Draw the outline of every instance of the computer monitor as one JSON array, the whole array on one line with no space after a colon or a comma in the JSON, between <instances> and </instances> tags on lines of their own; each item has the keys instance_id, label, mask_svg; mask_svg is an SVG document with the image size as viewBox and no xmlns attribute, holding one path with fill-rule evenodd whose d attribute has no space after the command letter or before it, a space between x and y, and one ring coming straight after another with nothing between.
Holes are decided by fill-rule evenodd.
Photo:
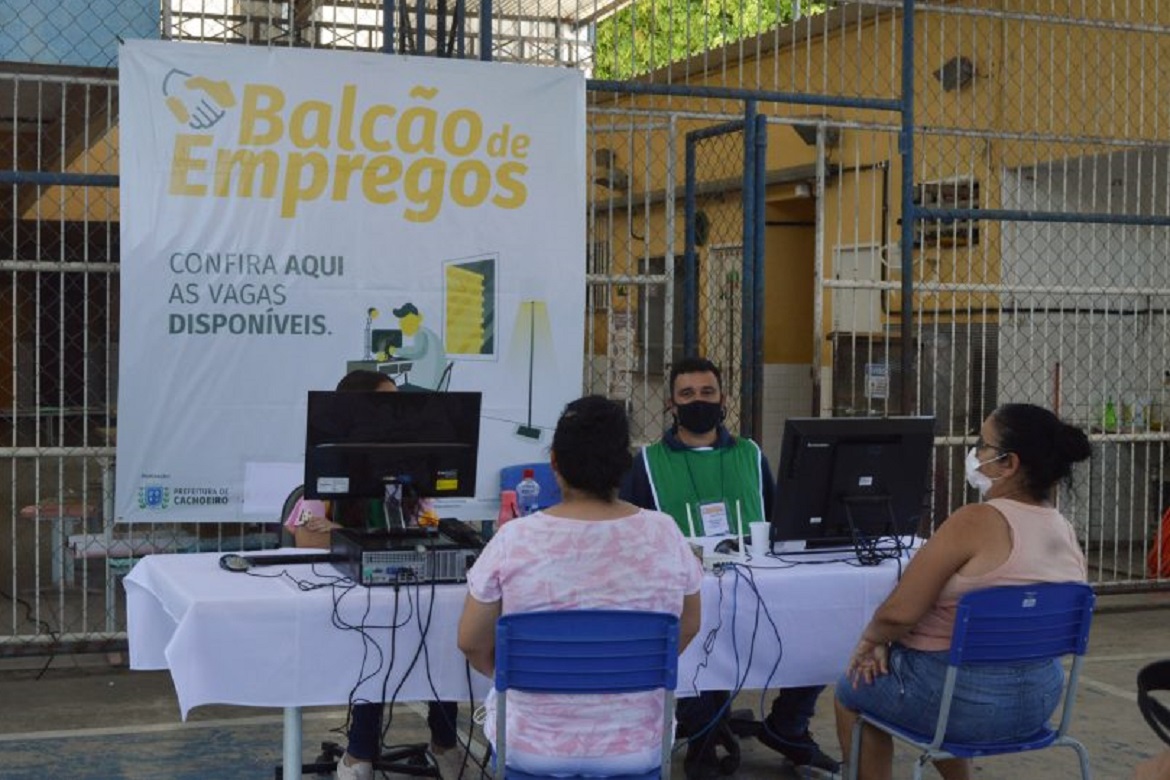
<instances>
[{"instance_id":1,"label":"computer monitor","mask_svg":"<svg viewBox=\"0 0 1170 780\"><path fill-rule=\"evenodd\" d=\"M855 546L858 542L883 537L902 537L916 534L928 490L928 474L933 445L934 417L840 418L789 418L785 425L770 532L772 542L804 541L806 549Z\"/></svg>"},{"instance_id":2,"label":"computer monitor","mask_svg":"<svg viewBox=\"0 0 1170 780\"><path fill-rule=\"evenodd\" d=\"M408 485L415 495L434 498L475 496L480 420L481 394L477 392L412 393L311 391L308 395L304 484L306 497L319 499L384 498L388 484Z\"/></svg>"},{"instance_id":3,"label":"computer monitor","mask_svg":"<svg viewBox=\"0 0 1170 780\"><path fill-rule=\"evenodd\" d=\"M388 355L391 348L402 348L402 331L399 329L373 329L371 333L371 351L376 354L382 353Z\"/></svg>"}]
</instances>

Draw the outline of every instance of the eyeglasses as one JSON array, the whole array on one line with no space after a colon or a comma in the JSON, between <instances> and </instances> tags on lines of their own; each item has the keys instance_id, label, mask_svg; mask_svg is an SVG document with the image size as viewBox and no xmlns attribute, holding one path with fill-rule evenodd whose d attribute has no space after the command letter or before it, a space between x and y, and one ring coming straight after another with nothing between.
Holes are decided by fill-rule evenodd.
<instances>
[{"instance_id":1,"label":"eyeglasses","mask_svg":"<svg viewBox=\"0 0 1170 780\"><path fill-rule=\"evenodd\" d=\"M992 449L1000 453L1005 453L1010 451L998 446L990 444L983 440L982 437L978 437L974 445L977 451L984 449Z\"/></svg>"}]
</instances>

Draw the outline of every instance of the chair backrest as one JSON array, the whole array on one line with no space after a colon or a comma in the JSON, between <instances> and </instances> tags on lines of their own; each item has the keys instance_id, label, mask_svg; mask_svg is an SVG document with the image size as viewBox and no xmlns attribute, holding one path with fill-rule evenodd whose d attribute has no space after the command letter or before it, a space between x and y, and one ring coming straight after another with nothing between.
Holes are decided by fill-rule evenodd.
<instances>
[{"instance_id":1,"label":"chair backrest","mask_svg":"<svg viewBox=\"0 0 1170 780\"><path fill-rule=\"evenodd\" d=\"M304 484L294 487L283 503L277 528L278 547L290 547L295 545L295 540L285 523L299 500L304 496Z\"/></svg>"},{"instance_id":2,"label":"chair backrest","mask_svg":"<svg viewBox=\"0 0 1170 780\"><path fill-rule=\"evenodd\" d=\"M561 494L550 464L546 462L534 462L501 467L500 472L500 491L513 490L523 477L523 470L531 468L534 472L534 477L539 484L541 489L538 498L538 505L543 509L551 506L561 501Z\"/></svg>"},{"instance_id":3,"label":"chair backrest","mask_svg":"<svg viewBox=\"0 0 1170 780\"><path fill-rule=\"evenodd\" d=\"M949 664L941 697L940 712L931 746L936 749L944 743L959 666L966 664L990 664L1045 660L1074 654L1074 661L1066 679L1059 725L1053 733L1055 739L1063 738L1070 724L1081 665L1086 652L1095 597L1091 588L1086 583L1068 582L995 587L970 592L959 599L949 654Z\"/></svg>"},{"instance_id":4,"label":"chair backrest","mask_svg":"<svg viewBox=\"0 0 1170 780\"><path fill-rule=\"evenodd\" d=\"M449 390L454 362L450 360L446 365L436 385L436 391L445 392Z\"/></svg>"},{"instance_id":5,"label":"chair backrest","mask_svg":"<svg viewBox=\"0 0 1170 780\"><path fill-rule=\"evenodd\" d=\"M558 694L613 693L665 690L662 750L663 769L668 777L672 737L673 693L677 682L679 623L676 615L654 612L606 610L564 610L506 614L498 620L496 631L495 662L495 687L497 691L497 774L502 777L506 766L506 698L508 689Z\"/></svg>"},{"instance_id":6,"label":"chair backrest","mask_svg":"<svg viewBox=\"0 0 1170 780\"><path fill-rule=\"evenodd\" d=\"M954 665L1039 660L1072 654L1082 656L1086 653L1095 597L1091 588L1085 583L1068 582L995 587L971 592L963 596L958 604L950 651L950 663Z\"/></svg>"}]
</instances>

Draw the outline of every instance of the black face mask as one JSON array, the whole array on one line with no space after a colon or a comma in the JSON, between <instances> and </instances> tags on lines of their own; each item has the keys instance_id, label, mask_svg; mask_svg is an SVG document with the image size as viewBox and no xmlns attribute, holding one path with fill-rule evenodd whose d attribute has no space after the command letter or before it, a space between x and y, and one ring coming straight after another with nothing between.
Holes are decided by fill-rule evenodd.
<instances>
[{"instance_id":1,"label":"black face mask","mask_svg":"<svg viewBox=\"0 0 1170 780\"><path fill-rule=\"evenodd\" d=\"M711 431L723 420L723 408L720 402L693 401L686 404L676 405L675 418L677 424L691 433L702 435Z\"/></svg>"}]
</instances>

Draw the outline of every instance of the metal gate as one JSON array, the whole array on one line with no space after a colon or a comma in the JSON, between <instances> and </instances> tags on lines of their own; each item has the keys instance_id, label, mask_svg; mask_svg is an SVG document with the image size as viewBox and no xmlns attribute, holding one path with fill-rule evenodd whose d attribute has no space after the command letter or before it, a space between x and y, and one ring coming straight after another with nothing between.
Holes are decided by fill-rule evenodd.
<instances>
[{"instance_id":1,"label":"metal gate","mask_svg":"<svg viewBox=\"0 0 1170 780\"><path fill-rule=\"evenodd\" d=\"M765 138L747 130L755 119L738 119L694 129L680 135L678 125L695 124L694 119L668 113L653 117L596 111L591 115L590 140L594 194L590 207L587 390L625 399L632 414L636 441L645 444L658 438L669 421L662 416L670 395L666 382L671 365L687 354L708 357L721 368L730 428L753 436L752 414L758 385L756 352L763 336L753 309L764 212L755 205L761 194L752 177ZM651 194L636 200L623 192L634 181ZM683 172L681 192L676 185L679 163Z\"/></svg>"},{"instance_id":2,"label":"metal gate","mask_svg":"<svg viewBox=\"0 0 1170 780\"><path fill-rule=\"evenodd\" d=\"M666 423L664 377L682 352L706 354L724 367L735 428L755 435L774 458L786 415L928 413L939 418L931 518L936 523L967 498L960 458L982 416L1004 400L1029 400L1049 406L1090 430L1096 456L1061 500L1093 558L1092 580L1101 588L1159 587L1167 580L1144 566L1170 495L1170 388L1169 133L1161 67L1170 45L1170 23L1163 10L1090 1L1074 12L991 9L975 2L932 4L874 1L779 7L757 28L747 27L747 4L658 33L689 37L686 48L590 81L585 389L626 399L638 443L657 439ZM118 315L117 92L113 57L98 44L98 31L239 44L406 51L602 70L595 51L604 38L640 41L655 2L547 13L526 5L395 3L387 15L380 0L204 3L194 0L131 2L92 2L48 35L46 0L17 0L13 11L29 30L0 54L0 176L4 330L0 334L0 497L7 553L0 557L0 644L6 653L98 648L124 641L119 579L136 556L153 551L255 547L276 540L264 525L112 527L108 506L116 430Z\"/></svg>"}]
</instances>

